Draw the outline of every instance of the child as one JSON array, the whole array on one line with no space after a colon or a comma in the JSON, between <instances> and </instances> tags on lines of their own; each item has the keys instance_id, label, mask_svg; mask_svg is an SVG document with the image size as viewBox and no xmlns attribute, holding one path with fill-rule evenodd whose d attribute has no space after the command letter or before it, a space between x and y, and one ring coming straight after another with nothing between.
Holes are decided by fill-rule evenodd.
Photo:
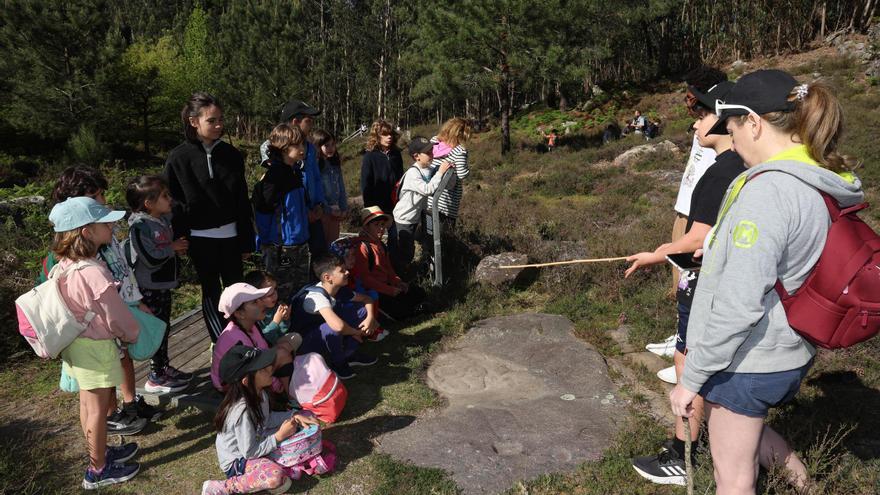
<instances>
[{"instance_id":1,"label":"child","mask_svg":"<svg viewBox=\"0 0 880 495\"><path fill-rule=\"evenodd\" d=\"M330 253L343 260L345 268L349 271L349 279L348 288L358 293L363 294L373 300L378 312L378 303L379 295L377 291L365 288L361 279L355 272L355 254L359 241L353 237L336 239L330 246ZM368 337L368 341L377 342L382 340L389 335L389 331L378 327L376 333ZM358 304L349 302L343 305L353 305Z\"/></svg>"},{"instance_id":2,"label":"child","mask_svg":"<svg viewBox=\"0 0 880 495\"><path fill-rule=\"evenodd\" d=\"M326 255L315 262L315 274L321 279L318 284L304 287L292 299L295 327L303 335L303 346L300 353L316 352L322 354L341 380L356 376L350 366L368 366L376 363L377 359L356 352L362 338L374 334L378 326L375 314L375 307L371 298L362 294L357 294L346 287L348 283L348 272L342 260L332 255ZM362 303L363 307L354 312L351 307L344 311L341 303L350 301Z\"/></svg>"},{"instance_id":3,"label":"child","mask_svg":"<svg viewBox=\"0 0 880 495\"><path fill-rule=\"evenodd\" d=\"M143 397L136 394L134 364L124 347L121 352L121 361L124 377L120 387L123 398L122 407L117 408L117 402L112 400L108 411L107 424L108 432L112 434L129 435L139 433L150 420L157 420L161 415L161 411L146 403ZM52 194L53 199L57 204L71 197L86 196L106 205L104 194L108 186L107 180L99 170L83 166L74 166L64 170L55 185ZM141 311L149 312L149 308L142 302L142 295L133 272L127 263L123 249L117 237L115 224L111 244L99 247L99 259L104 262L116 282L119 294L129 306L137 306ZM43 263L43 269L39 278L40 283L44 282L48 276L49 271L56 262L55 254L50 251ZM62 389L69 391L76 391L76 382L71 378L66 366L62 362Z\"/></svg>"},{"instance_id":4,"label":"child","mask_svg":"<svg viewBox=\"0 0 880 495\"><path fill-rule=\"evenodd\" d=\"M207 93L197 92L192 94L181 111L181 120L185 141L170 152L166 160L165 173L174 202L174 232L177 237L186 237L190 243L188 251L196 272L202 292L202 311L211 342L215 342L226 323L217 312L216 308L222 287L241 281L243 274L243 262L254 250L253 211L249 203L244 161L238 149L221 139L224 129L223 109L218 99Z\"/></svg>"},{"instance_id":5,"label":"child","mask_svg":"<svg viewBox=\"0 0 880 495\"><path fill-rule=\"evenodd\" d=\"M269 162L264 165L269 168L254 189L253 200L255 209L259 243L263 256L265 269L279 281L278 287L279 297L286 301L295 289L307 283L309 279L310 251L309 211L308 206L309 196L304 184L304 178L301 166L305 150L305 137L299 127L281 124L272 129L268 146Z\"/></svg>"},{"instance_id":6,"label":"child","mask_svg":"<svg viewBox=\"0 0 880 495\"><path fill-rule=\"evenodd\" d=\"M340 224L346 216L348 211L347 196L341 168L341 161L336 148L336 138L328 132L323 130L316 130L311 135L312 143L317 150L319 167L323 183L326 210L321 218L325 237L329 241L339 238Z\"/></svg>"},{"instance_id":7,"label":"child","mask_svg":"<svg viewBox=\"0 0 880 495\"><path fill-rule=\"evenodd\" d=\"M146 392L161 394L179 392L187 387L193 375L176 369L169 365L168 348L172 302L172 290L178 286L177 254L186 252L189 243L184 237L174 240L171 224L171 198L167 182L160 176L142 176L129 183L126 192L126 200L133 213L129 219L130 229L129 234L131 249L130 255L137 281L143 294L143 301L149 308L152 314L166 323L165 333L162 342L150 361L151 371L145 384Z\"/></svg>"},{"instance_id":8,"label":"child","mask_svg":"<svg viewBox=\"0 0 880 495\"><path fill-rule=\"evenodd\" d=\"M421 310L421 304L424 298L424 292L417 286L411 286L400 279L391 263L387 250L381 239L390 223L390 217L379 208L374 206L361 210L362 228L357 240L359 246L355 253L355 272L362 280L365 288L377 291L379 295L379 303L385 313L396 319L407 317Z\"/></svg>"},{"instance_id":9,"label":"child","mask_svg":"<svg viewBox=\"0 0 880 495\"><path fill-rule=\"evenodd\" d=\"M290 488L291 480L286 474L284 468L266 457L283 441L296 433L299 427L319 424L312 416L286 411L270 411L268 397L265 390L273 384L273 365L277 360L276 349L265 350L236 344L227 352L219 364L219 374L228 386L224 399L214 419L214 426L218 432L215 444L220 467L226 475L226 480L208 480L203 483L202 495L220 495L255 492L268 489L271 493L284 493Z\"/></svg>"},{"instance_id":10,"label":"child","mask_svg":"<svg viewBox=\"0 0 880 495\"><path fill-rule=\"evenodd\" d=\"M258 300L265 312L265 318L257 323L257 324L267 342L271 345L275 345L281 336L289 333L290 307L287 303L278 304L277 281L271 274L260 270L256 270L246 274L244 282L260 289L270 288L269 292Z\"/></svg>"},{"instance_id":11,"label":"child","mask_svg":"<svg viewBox=\"0 0 880 495\"><path fill-rule=\"evenodd\" d=\"M228 384L223 381L220 374L220 363L224 355L234 346L239 344L262 349L271 349L256 323L264 319L265 313L262 305L258 300L269 293L270 288L258 289L246 283L236 283L226 288L221 294L218 308L230 322L219 337L212 354L211 379L216 390L223 392ZM274 392L286 394L292 371L292 357L302 342L301 337L294 332L279 339L275 347L279 350L275 364L275 378L271 385Z\"/></svg>"},{"instance_id":12,"label":"child","mask_svg":"<svg viewBox=\"0 0 880 495\"><path fill-rule=\"evenodd\" d=\"M443 162L439 167L436 174L431 178L431 166L434 145L425 137L417 136L412 139L408 146L408 153L415 162L404 174L402 179L398 201L393 210L394 220L398 230L398 242L399 246L397 264L401 268L406 267L412 261L414 254L415 233L422 211L426 208L428 199L439 186L441 178L451 166L451 162Z\"/></svg>"},{"instance_id":13,"label":"child","mask_svg":"<svg viewBox=\"0 0 880 495\"><path fill-rule=\"evenodd\" d=\"M455 169L456 180L449 183L446 189L442 192L438 202L442 231L450 232L454 225L457 218L463 191L461 182L465 180L469 174L468 155L466 146L471 136L471 128L467 121L461 118L452 118L443 124L438 135L431 140L435 142L433 156L432 169L437 170L444 161L451 162ZM429 198L428 210L434 209L433 198ZM433 233L430 219L427 226L429 233ZM426 218L432 218L429 214Z\"/></svg>"},{"instance_id":14,"label":"child","mask_svg":"<svg viewBox=\"0 0 880 495\"><path fill-rule=\"evenodd\" d=\"M123 373L115 338L129 343L137 340L139 329L137 322L116 289L112 275L107 268L95 260L99 247L110 243L113 235L113 224L124 216L124 211L112 211L90 197L73 197L55 205L48 216L55 232L51 248L58 260L59 268L66 271L59 281L59 288L62 298L75 318L82 322L89 311L95 315L89 325L61 354L68 373L77 381L79 387L81 423L89 450L89 465L82 482L83 489L92 489L129 480L139 472L139 463L122 464L134 456L138 449L135 443L108 448L106 412L114 401L114 388L122 383Z\"/></svg>"}]
</instances>

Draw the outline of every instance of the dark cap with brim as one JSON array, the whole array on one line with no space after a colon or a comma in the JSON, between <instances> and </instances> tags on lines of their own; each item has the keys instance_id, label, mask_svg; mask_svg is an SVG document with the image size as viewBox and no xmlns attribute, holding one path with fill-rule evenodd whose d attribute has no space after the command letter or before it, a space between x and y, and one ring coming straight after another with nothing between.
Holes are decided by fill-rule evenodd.
<instances>
[{"instance_id":1,"label":"dark cap with brim","mask_svg":"<svg viewBox=\"0 0 880 495\"><path fill-rule=\"evenodd\" d=\"M704 93L700 91L694 86L689 86L688 91L696 98L700 105L706 108L711 112L715 112L716 101L720 100L724 101L730 91L734 86L734 82L725 80L711 87Z\"/></svg>"},{"instance_id":2,"label":"dark cap with brim","mask_svg":"<svg viewBox=\"0 0 880 495\"><path fill-rule=\"evenodd\" d=\"M423 153L432 154L434 145L430 140L424 137L420 136L415 136L409 143L407 149L409 154L411 155L419 153Z\"/></svg>"},{"instance_id":3,"label":"dark cap with brim","mask_svg":"<svg viewBox=\"0 0 880 495\"><path fill-rule=\"evenodd\" d=\"M727 134L726 121L729 117L749 114L750 110L759 115L780 111L785 112L794 110L795 106L794 102L789 101L789 96L794 88L798 83L796 79L784 71L778 70L760 70L742 76L728 92L726 98L721 99L723 104L740 105L748 108L733 108L723 109L716 124L706 133L722 135Z\"/></svg>"},{"instance_id":4,"label":"dark cap with brim","mask_svg":"<svg viewBox=\"0 0 880 495\"><path fill-rule=\"evenodd\" d=\"M242 379L250 373L258 371L274 363L276 356L276 349L262 350L258 348L241 345L236 345L227 351L220 361L219 371L220 377L224 383L230 384Z\"/></svg>"},{"instance_id":5,"label":"dark cap with brim","mask_svg":"<svg viewBox=\"0 0 880 495\"><path fill-rule=\"evenodd\" d=\"M304 102L299 100L291 100L286 103L283 108L281 114L281 123L287 123L294 118L298 117L309 116L313 117L321 114L321 111L316 108L311 106Z\"/></svg>"}]
</instances>

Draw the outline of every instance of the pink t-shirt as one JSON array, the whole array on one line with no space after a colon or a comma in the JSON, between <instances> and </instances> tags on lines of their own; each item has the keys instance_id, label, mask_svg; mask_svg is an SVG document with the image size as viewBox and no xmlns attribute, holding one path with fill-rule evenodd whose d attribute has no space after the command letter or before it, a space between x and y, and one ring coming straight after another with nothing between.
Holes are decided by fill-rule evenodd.
<instances>
[{"instance_id":1,"label":"pink t-shirt","mask_svg":"<svg viewBox=\"0 0 880 495\"><path fill-rule=\"evenodd\" d=\"M80 336L96 340L104 340L118 338L124 342L136 342L139 332L139 325L129 308L119 294L110 272L103 264L96 261L94 265L90 265L69 272L59 279L59 290L63 299L72 313L81 322L88 311L95 313L94 318ZM63 258L59 263L59 269L65 268L74 262Z\"/></svg>"},{"instance_id":2,"label":"pink t-shirt","mask_svg":"<svg viewBox=\"0 0 880 495\"><path fill-rule=\"evenodd\" d=\"M271 348L263 337L261 332L256 325L252 326L249 332L245 332L231 320L219 336L214 348L212 356L211 375L212 382L215 388L220 392L224 392L225 388L220 377L219 372L220 361L227 352L233 347L239 344L266 350ZM283 384L277 378L273 377L272 390L279 392L284 390Z\"/></svg>"}]
</instances>

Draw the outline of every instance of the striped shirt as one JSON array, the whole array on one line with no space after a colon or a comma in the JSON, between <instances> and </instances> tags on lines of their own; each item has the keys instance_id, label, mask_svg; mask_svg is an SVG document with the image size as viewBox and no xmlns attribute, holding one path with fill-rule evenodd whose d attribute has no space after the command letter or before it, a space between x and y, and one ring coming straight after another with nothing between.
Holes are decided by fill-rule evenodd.
<instances>
[{"instance_id":1,"label":"striped shirt","mask_svg":"<svg viewBox=\"0 0 880 495\"><path fill-rule=\"evenodd\" d=\"M451 218L457 218L463 191L461 183L469 174L468 157L468 152L462 145L458 145L447 155L434 158L430 166L435 172L443 161L449 161L453 163L457 180L451 181L449 186L441 193L439 200L439 212ZM429 210L433 211L433 196L430 196L428 206Z\"/></svg>"}]
</instances>

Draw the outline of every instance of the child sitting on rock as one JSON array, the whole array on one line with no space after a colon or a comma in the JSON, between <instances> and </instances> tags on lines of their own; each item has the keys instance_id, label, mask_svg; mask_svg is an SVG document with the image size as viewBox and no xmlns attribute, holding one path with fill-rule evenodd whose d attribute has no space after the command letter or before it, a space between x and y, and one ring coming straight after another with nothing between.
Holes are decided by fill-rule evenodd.
<instances>
[{"instance_id":1,"label":"child sitting on rock","mask_svg":"<svg viewBox=\"0 0 880 495\"><path fill-rule=\"evenodd\" d=\"M301 353L315 352L322 355L341 379L348 379L356 376L350 366L368 366L376 363L377 359L357 352L358 347L363 338L374 334L378 327L373 300L367 296L355 293L347 287L349 273L341 259L332 255L325 255L314 263L315 273L319 278L320 283L303 287L292 299L293 317L293 325L303 336ZM362 304L360 308L350 305L342 306L349 301Z\"/></svg>"}]
</instances>

